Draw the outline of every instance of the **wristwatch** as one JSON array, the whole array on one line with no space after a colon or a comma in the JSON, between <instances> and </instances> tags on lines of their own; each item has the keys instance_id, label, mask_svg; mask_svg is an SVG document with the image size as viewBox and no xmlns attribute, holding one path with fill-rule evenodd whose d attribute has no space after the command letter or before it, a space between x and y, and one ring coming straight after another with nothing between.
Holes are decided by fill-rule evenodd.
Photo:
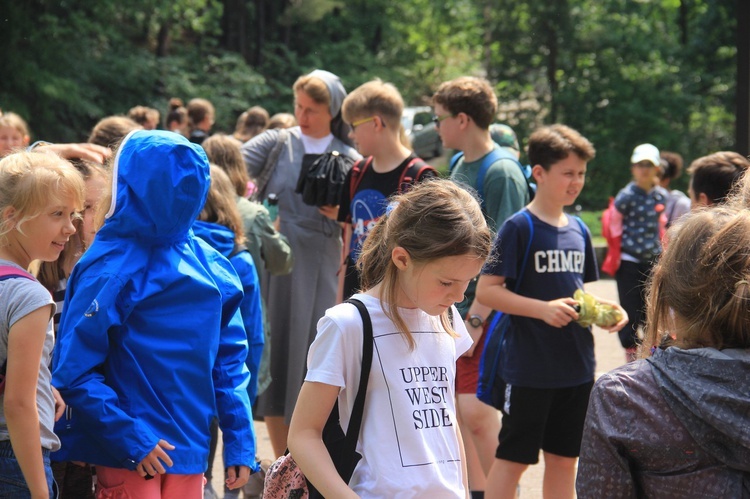
<instances>
[{"instance_id":1,"label":"wristwatch","mask_svg":"<svg viewBox=\"0 0 750 499\"><path fill-rule=\"evenodd\" d=\"M472 327L477 328L483 326L484 322L484 318L479 315L474 314L469 317L467 321Z\"/></svg>"}]
</instances>

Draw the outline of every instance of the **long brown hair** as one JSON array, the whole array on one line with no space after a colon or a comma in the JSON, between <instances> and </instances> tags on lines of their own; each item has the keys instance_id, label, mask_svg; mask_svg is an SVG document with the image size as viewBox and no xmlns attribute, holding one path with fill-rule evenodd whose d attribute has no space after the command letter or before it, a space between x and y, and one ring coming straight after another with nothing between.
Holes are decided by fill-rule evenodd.
<instances>
[{"instance_id":1,"label":"long brown hair","mask_svg":"<svg viewBox=\"0 0 750 499\"><path fill-rule=\"evenodd\" d=\"M404 320L395 305L398 287L398 270L391 258L393 249L400 246L406 250L416 263L425 263L449 256L473 255L483 260L488 258L492 244L493 234L487 225L478 202L471 194L450 180L430 179L415 186L405 193L394 196L391 200L394 210L381 218L365 240L356 265L361 273L363 291L382 283L380 302L386 314L405 337L410 347L414 348L415 342ZM451 334L455 334L446 311L440 318L443 327Z\"/></svg>"},{"instance_id":2,"label":"long brown hair","mask_svg":"<svg viewBox=\"0 0 750 499\"><path fill-rule=\"evenodd\" d=\"M671 227L667 235L669 243L653 271L648 290L647 305L647 335L643 345L642 356L648 356L651 346L667 346L673 344L684 348L712 347L717 349L750 347L750 244L750 211L736 206L721 206L709 209L695 211L682 218Z\"/></svg>"},{"instance_id":3,"label":"long brown hair","mask_svg":"<svg viewBox=\"0 0 750 499\"><path fill-rule=\"evenodd\" d=\"M243 244L245 239L241 217L237 208L235 199L234 190L230 180L226 173L218 166L210 164L210 187L205 204L198 218L199 220L218 224L228 228L234 233L234 240L236 246Z\"/></svg>"},{"instance_id":4,"label":"long brown hair","mask_svg":"<svg viewBox=\"0 0 750 499\"><path fill-rule=\"evenodd\" d=\"M228 176L232 184L237 195L244 197L247 191L247 186L249 178L238 142L231 137L224 134L214 134L208 138L201 144L204 149L211 164L218 166L223 169Z\"/></svg>"}]
</instances>

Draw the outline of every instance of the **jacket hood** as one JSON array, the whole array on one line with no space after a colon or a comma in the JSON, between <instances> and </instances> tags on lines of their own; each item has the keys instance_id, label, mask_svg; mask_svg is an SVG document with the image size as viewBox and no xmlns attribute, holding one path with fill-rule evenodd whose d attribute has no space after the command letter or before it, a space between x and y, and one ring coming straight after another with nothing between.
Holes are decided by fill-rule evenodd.
<instances>
[{"instance_id":1,"label":"jacket hood","mask_svg":"<svg viewBox=\"0 0 750 499\"><path fill-rule=\"evenodd\" d=\"M745 471L750 471L750 405L747 400L750 389L750 350L718 350L707 348L684 350L672 347L665 350L658 350L648 361L659 389L670 407L702 449L727 466Z\"/></svg>"},{"instance_id":2,"label":"jacket hood","mask_svg":"<svg viewBox=\"0 0 750 499\"><path fill-rule=\"evenodd\" d=\"M111 236L146 239L155 242L171 242L185 237L203 206L209 187L209 164L202 147L173 132L136 130L127 135L119 148L113 164L112 201L100 234L104 237Z\"/></svg>"},{"instance_id":3,"label":"jacket hood","mask_svg":"<svg viewBox=\"0 0 750 499\"><path fill-rule=\"evenodd\" d=\"M234 242L235 234L229 229L221 225L213 223L197 220L193 226L193 231L196 237L200 238L227 258L233 253L235 247Z\"/></svg>"}]
</instances>

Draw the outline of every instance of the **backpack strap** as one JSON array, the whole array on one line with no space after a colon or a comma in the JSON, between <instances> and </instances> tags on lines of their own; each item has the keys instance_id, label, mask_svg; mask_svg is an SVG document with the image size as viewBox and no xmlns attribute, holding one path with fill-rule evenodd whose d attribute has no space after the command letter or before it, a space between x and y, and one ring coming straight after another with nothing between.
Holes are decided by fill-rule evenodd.
<instances>
[{"instance_id":1,"label":"backpack strap","mask_svg":"<svg viewBox=\"0 0 750 499\"><path fill-rule=\"evenodd\" d=\"M354 197L362 179L364 173L371 164L373 160L373 156L366 157L368 158L358 160L352 167L352 174L350 180L349 189L350 197L349 195L350 202Z\"/></svg>"},{"instance_id":2,"label":"backpack strap","mask_svg":"<svg viewBox=\"0 0 750 499\"><path fill-rule=\"evenodd\" d=\"M580 217L579 217L575 215L568 215L570 216L576 220L581 230L584 237L584 239L588 240L587 236L588 232L588 228L587 227Z\"/></svg>"},{"instance_id":3,"label":"backpack strap","mask_svg":"<svg viewBox=\"0 0 750 499\"><path fill-rule=\"evenodd\" d=\"M483 157L476 179L476 189L480 199L482 211L486 214L486 204L484 194L484 185L488 171L493 164L502 159L512 160L521 170L526 182L529 195L532 200L534 191L529 182L531 169L523 166L518 159L500 146L499 148L494 148ZM449 172L452 173L458 162L464 156L463 152L459 152L450 159Z\"/></svg>"},{"instance_id":4,"label":"backpack strap","mask_svg":"<svg viewBox=\"0 0 750 499\"><path fill-rule=\"evenodd\" d=\"M464 154L463 152L458 152L452 156L450 161L449 163L449 167L448 169L449 175L451 174L461 158L463 158Z\"/></svg>"},{"instance_id":5,"label":"backpack strap","mask_svg":"<svg viewBox=\"0 0 750 499\"><path fill-rule=\"evenodd\" d=\"M521 280L524 274L530 252L534 234L534 227L532 218L528 210L524 208L519 212L524 216L528 223L529 229L529 235L521 265L517 278L511 291L516 292L520 286ZM492 320L488 328L488 331L494 331L501 318L505 315L503 312L497 311L494 315Z\"/></svg>"},{"instance_id":6,"label":"backpack strap","mask_svg":"<svg viewBox=\"0 0 750 499\"><path fill-rule=\"evenodd\" d=\"M416 157L411 159L407 166L403 170L400 176L398 186L398 192L401 193L409 189L412 185L420 180L427 170L435 172L437 170L418 157Z\"/></svg>"},{"instance_id":7,"label":"backpack strap","mask_svg":"<svg viewBox=\"0 0 750 499\"><path fill-rule=\"evenodd\" d=\"M267 185L278 163L278 160L289 135L289 132L285 129L280 129L277 137L277 141L267 157L259 173L255 179L256 190L252 198L257 201L262 201L266 196Z\"/></svg>"},{"instance_id":8,"label":"backpack strap","mask_svg":"<svg viewBox=\"0 0 750 499\"><path fill-rule=\"evenodd\" d=\"M35 281L37 279L31 274L23 270L15 268L16 267L6 265L2 265L0 268L0 281L2 281L13 278L24 278Z\"/></svg>"},{"instance_id":9,"label":"backpack strap","mask_svg":"<svg viewBox=\"0 0 750 499\"><path fill-rule=\"evenodd\" d=\"M6 265L0 265L0 281L2 281L14 278L21 278L36 281L36 278L30 273L12 266ZM5 382L5 377L7 366L7 356L0 367L0 394L4 394Z\"/></svg>"},{"instance_id":10,"label":"backpack strap","mask_svg":"<svg viewBox=\"0 0 750 499\"><path fill-rule=\"evenodd\" d=\"M365 305L359 300L350 298L344 302L349 303L355 306L358 310L361 316L363 324L363 343L362 364L360 377L357 394L354 403L346 435L345 455L354 455L356 449L356 445L360 432L369 377L372 363L373 351L373 332L371 319L368 311Z\"/></svg>"}]
</instances>

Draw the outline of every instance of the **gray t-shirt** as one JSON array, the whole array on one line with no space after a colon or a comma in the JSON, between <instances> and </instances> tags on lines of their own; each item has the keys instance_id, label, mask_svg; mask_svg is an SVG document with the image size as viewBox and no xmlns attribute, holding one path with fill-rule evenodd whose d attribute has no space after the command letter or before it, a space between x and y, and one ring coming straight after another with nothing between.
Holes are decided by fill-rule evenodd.
<instances>
[{"instance_id":1,"label":"gray t-shirt","mask_svg":"<svg viewBox=\"0 0 750 499\"><path fill-rule=\"evenodd\" d=\"M40 283L24 278L11 278L0 282L0 365L4 364L7 358L9 330L16 322L34 311L47 305L52 305L50 319L47 329L37 382L37 394L36 399L40 423L41 446L52 451L58 450L61 446L58 438L53 432L54 423L55 403L51 388L51 373L49 367L54 344L53 325L51 318L54 313L55 305L49 292ZM0 441L10 440L3 408L4 396L0 395ZM9 261L0 259L0 266L11 266L23 271L21 267Z\"/></svg>"}]
</instances>

